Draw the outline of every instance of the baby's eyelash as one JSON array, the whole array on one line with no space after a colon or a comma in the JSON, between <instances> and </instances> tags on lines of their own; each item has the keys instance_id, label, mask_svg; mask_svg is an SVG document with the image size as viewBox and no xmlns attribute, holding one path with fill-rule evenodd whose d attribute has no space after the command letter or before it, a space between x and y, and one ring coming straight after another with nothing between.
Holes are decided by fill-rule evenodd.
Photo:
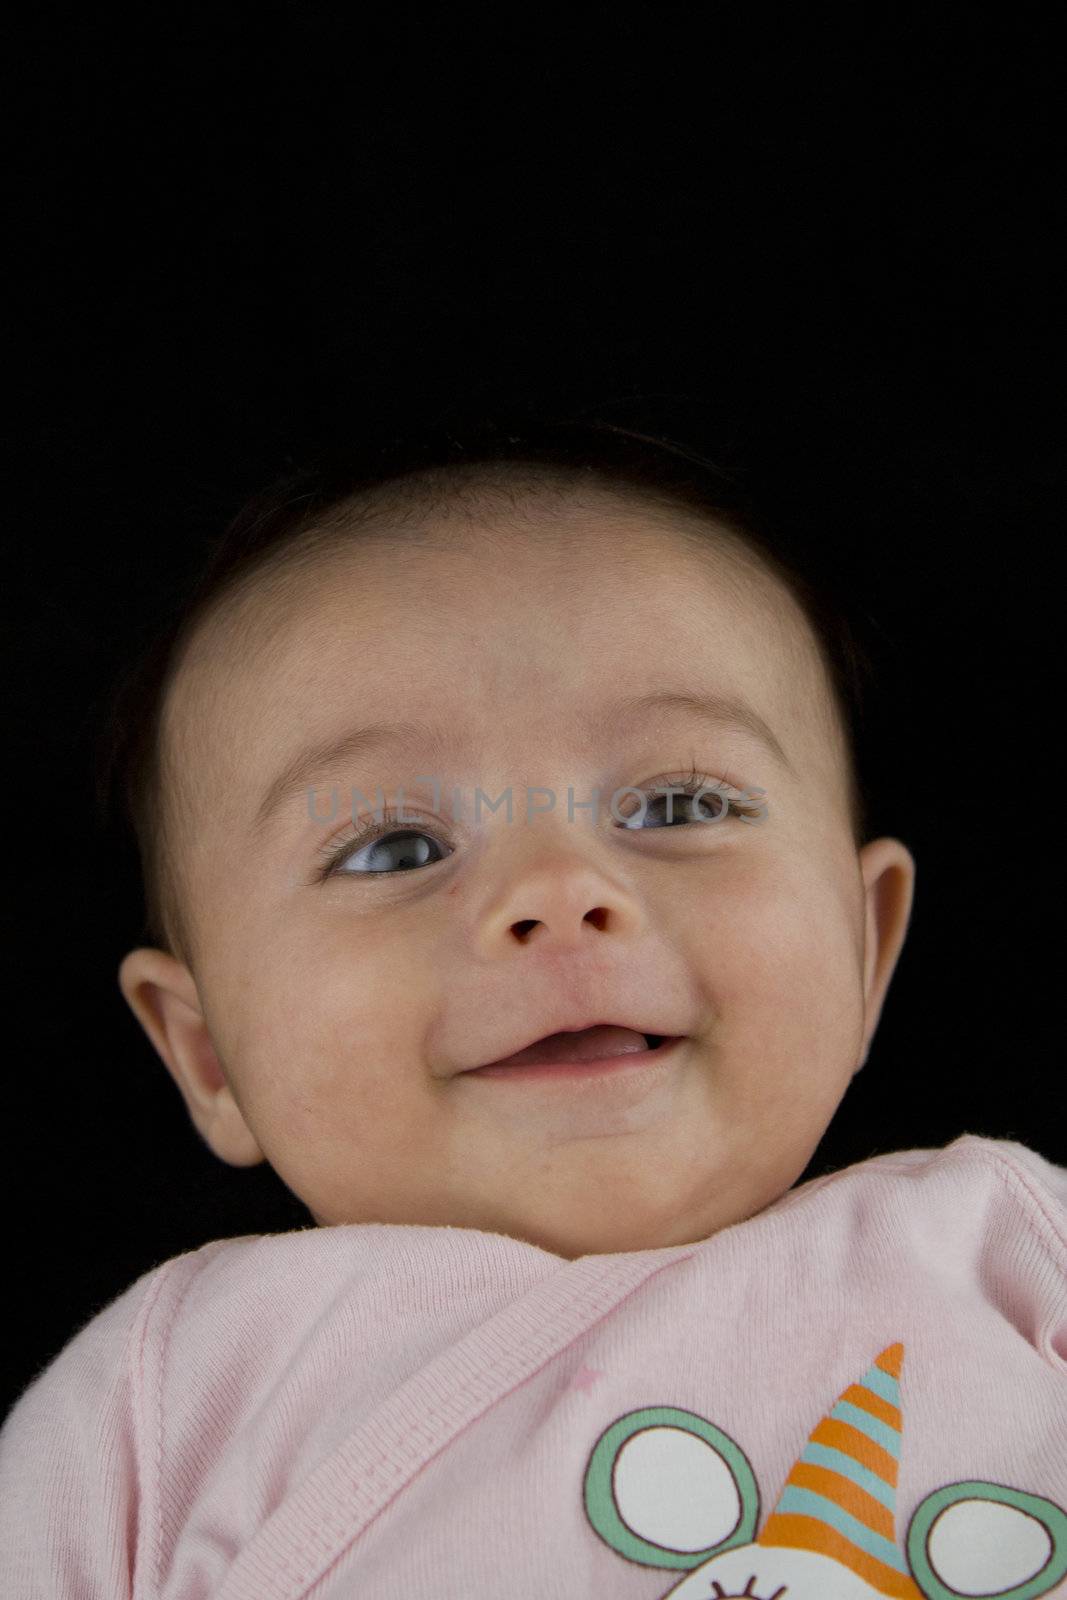
<instances>
[{"instance_id":1,"label":"baby's eyelash","mask_svg":"<svg viewBox=\"0 0 1067 1600\"><path fill-rule=\"evenodd\" d=\"M439 844L443 844L432 827L409 815L401 817L399 811L407 809L402 805L399 809L383 805L380 819L348 835L339 843L333 839L316 852L323 864L316 875L320 880L330 876L342 861L362 847L371 844L395 831L423 831ZM722 796L729 811L735 816L755 819L765 814L761 800L736 799L730 790L741 787L700 772L692 764L688 772L663 778L644 788L636 785L633 792L645 793L651 801L666 797L663 791L668 787L675 791L672 802L701 791ZM354 874L372 877L395 875L388 873ZM749 791L741 789L741 793L762 795L763 790ZM700 801L708 821L705 801Z\"/></svg>"},{"instance_id":2,"label":"baby's eyelash","mask_svg":"<svg viewBox=\"0 0 1067 1600\"><path fill-rule=\"evenodd\" d=\"M732 813L738 816L754 818L762 816L764 808L760 800L736 799L730 791L737 788L744 795L762 795L762 790L750 791L721 779L717 779L698 771L692 765L687 773L668 776L642 790L652 799L660 798L662 791L669 787L674 790L682 789L682 794L672 797L677 799L702 790L721 795Z\"/></svg>"}]
</instances>

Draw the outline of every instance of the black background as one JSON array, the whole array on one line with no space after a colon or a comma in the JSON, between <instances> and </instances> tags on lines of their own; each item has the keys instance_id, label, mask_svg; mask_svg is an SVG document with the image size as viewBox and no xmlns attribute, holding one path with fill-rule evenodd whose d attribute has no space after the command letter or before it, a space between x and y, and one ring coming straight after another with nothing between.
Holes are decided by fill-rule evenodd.
<instances>
[{"instance_id":1,"label":"black background","mask_svg":"<svg viewBox=\"0 0 1067 1600\"><path fill-rule=\"evenodd\" d=\"M6 1404L94 1312L155 1263L213 1238L306 1225L309 1216L267 1168L228 1169L207 1151L116 985L118 960L137 940L141 902L131 851L94 825L89 766L95 709L116 669L147 634L244 496L326 434L500 414L519 405L641 419L709 450L738 450L755 478L832 537L856 604L881 630L880 693L866 742L874 830L902 837L919 863L912 925L874 1045L805 1176L894 1148L942 1145L964 1132L1018 1140L1067 1165L1059 1019L1059 694L1051 675L1062 628L1058 567L1062 489L1062 89L1051 27L1022 12L983 20L972 6L842 10L594 5L573 11L410 8L363 15L306 4L200 18L194 13L39 18L8 62L14 101L12 454L7 493L14 653L7 677L13 924L6 1203L14 1280Z\"/></svg>"}]
</instances>

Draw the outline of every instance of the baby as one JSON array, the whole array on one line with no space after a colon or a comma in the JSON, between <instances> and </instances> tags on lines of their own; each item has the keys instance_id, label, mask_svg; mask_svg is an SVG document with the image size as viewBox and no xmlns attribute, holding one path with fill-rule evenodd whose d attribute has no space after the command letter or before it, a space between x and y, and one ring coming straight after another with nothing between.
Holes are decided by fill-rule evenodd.
<instances>
[{"instance_id":1,"label":"baby","mask_svg":"<svg viewBox=\"0 0 1067 1600\"><path fill-rule=\"evenodd\" d=\"M255 505L224 544L142 683L135 737L122 757L144 870L149 940L122 960L118 983L212 1152L235 1167L268 1161L318 1227L214 1242L156 1267L90 1321L20 1398L0 1434L4 1594L165 1600L657 1596L808 1600L1067 1593L1067 1171L1013 1142L964 1135L946 1148L879 1156L795 1188L870 1047L908 927L916 863L898 838L867 838L844 657L813 591L697 470L633 435L572 429L394 473L383 471Z\"/></svg>"},{"instance_id":2,"label":"baby","mask_svg":"<svg viewBox=\"0 0 1067 1600\"><path fill-rule=\"evenodd\" d=\"M728 528L620 485L520 466L405 480L319 513L303 536L288 535L212 604L186 642L165 694L145 851L164 947L132 950L120 968L121 989L179 1087L198 1131L220 1159L239 1166L267 1160L321 1226L373 1222L463 1226L523 1239L565 1258L695 1242L761 1211L799 1178L867 1052L906 930L916 867L897 839L856 840L848 734L812 629L790 593ZM544 1059L631 1058L610 1070L479 1075L475 1070L546 1039ZM682 791L692 771L705 791L700 824ZM647 1055L646 1033L671 1041Z\"/></svg>"}]
</instances>

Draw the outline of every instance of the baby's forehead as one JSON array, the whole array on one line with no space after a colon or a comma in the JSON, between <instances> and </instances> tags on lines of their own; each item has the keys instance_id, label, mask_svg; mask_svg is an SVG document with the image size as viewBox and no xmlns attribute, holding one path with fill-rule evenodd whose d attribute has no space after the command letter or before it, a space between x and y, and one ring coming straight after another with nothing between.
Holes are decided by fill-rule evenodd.
<instances>
[{"instance_id":1,"label":"baby's forehead","mask_svg":"<svg viewBox=\"0 0 1067 1600\"><path fill-rule=\"evenodd\" d=\"M392 651L384 666L395 674L400 640L425 626L423 611L408 615L409 590L392 600L394 575L417 572L424 551L436 607L445 607L449 593L466 597L473 572L485 586L492 572L508 587L517 561L555 566L575 533L563 520L523 532L494 526L435 529L428 540L380 538L264 570L206 620L192 642L171 687L163 735L175 812L190 822L217 796L219 776L234 775L235 748L253 722L258 753L283 759L302 730L292 727L290 687L307 673L309 683L342 634L358 633L358 618L374 614L378 643ZM583 520L583 572L594 576L603 557L609 554L613 604L627 588L635 602L661 590L678 601L657 609L653 658L648 637L636 639L626 667L649 679L681 665L695 638L692 622L703 606L724 608L737 623L737 639L768 685L770 699L834 728L824 671L810 627L793 597L730 530L714 530L683 518L657 526L624 508L622 517ZM520 607L509 618L509 639L521 657L524 628L542 627L544 618ZM477 634L466 640L459 666L476 674ZM407 658L396 676L417 687L417 668ZM536 712L536 677L523 701ZM426 722L425 698L416 712ZM357 685L353 685L353 704L361 703Z\"/></svg>"},{"instance_id":2,"label":"baby's forehead","mask_svg":"<svg viewBox=\"0 0 1067 1600\"><path fill-rule=\"evenodd\" d=\"M358 538L313 541L292 547L247 580L201 626L188 656L210 675L222 675L230 666L262 672L283 662L285 647L294 655L320 647L334 632L373 623L398 636L422 629L428 616L453 598L479 612L479 591L511 595L525 580L537 590L536 601L509 614L509 628L525 632L541 625L546 602L564 608L573 588L582 602L626 590L630 618L663 593L675 604L679 632L701 607L725 608L750 637L757 633L761 656L768 661L785 653L811 658L817 653L810 625L791 592L738 532L689 513L610 500L593 511L577 506L527 508L525 522L490 517L480 522L438 520L416 527L360 529ZM660 607L656 623L670 626Z\"/></svg>"}]
</instances>

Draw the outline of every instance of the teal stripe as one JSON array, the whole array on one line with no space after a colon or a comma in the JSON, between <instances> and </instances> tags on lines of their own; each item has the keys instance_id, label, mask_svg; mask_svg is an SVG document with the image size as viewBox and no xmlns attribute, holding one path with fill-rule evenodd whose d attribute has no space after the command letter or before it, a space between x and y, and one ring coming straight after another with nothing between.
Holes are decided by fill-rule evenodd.
<instances>
[{"instance_id":1,"label":"teal stripe","mask_svg":"<svg viewBox=\"0 0 1067 1600\"><path fill-rule=\"evenodd\" d=\"M846 1478L865 1491L895 1515L896 1501L896 1490L879 1476L847 1454L831 1447L809 1441L798 1459L802 1461L829 1469Z\"/></svg>"},{"instance_id":2,"label":"teal stripe","mask_svg":"<svg viewBox=\"0 0 1067 1600\"><path fill-rule=\"evenodd\" d=\"M808 1516L833 1527L859 1548L903 1575L908 1571L894 1542L876 1533L840 1507L814 1491L788 1483L775 1508L775 1514L792 1513Z\"/></svg>"},{"instance_id":3,"label":"teal stripe","mask_svg":"<svg viewBox=\"0 0 1067 1600\"><path fill-rule=\"evenodd\" d=\"M877 1366L872 1366L861 1381L863 1386L867 1388L884 1400L898 1407L900 1406L899 1383L897 1379Z\"/></svg>"},{"instance_id":4,"label":"teal stripe","mask_svg":"<svg viewBox=\"0 0 1067 1600\"><path fill-rule=\"evenodd\" d=\"M900 1443L900 1434L896 1428L873 1416L868 1412L850 1402L838 1400L829 1413L830 1417L849 1424L878 1444L896 1459L899 1459Z\"/></svg>"}]
</instances>

